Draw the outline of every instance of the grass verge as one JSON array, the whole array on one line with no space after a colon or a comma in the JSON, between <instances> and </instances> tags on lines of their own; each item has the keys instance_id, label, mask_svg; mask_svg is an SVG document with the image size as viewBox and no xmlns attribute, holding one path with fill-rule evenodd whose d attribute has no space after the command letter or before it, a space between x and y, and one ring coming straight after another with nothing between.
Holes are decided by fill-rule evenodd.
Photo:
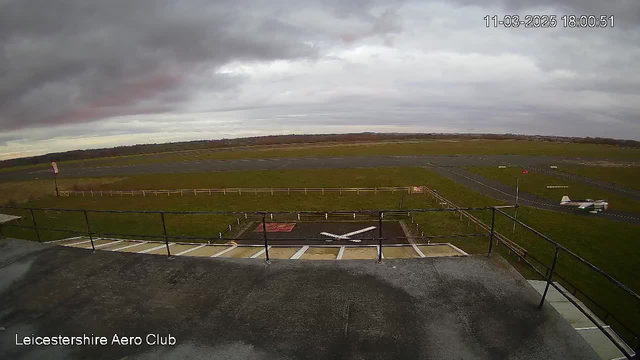
<instances>
[{"instance_id":1,"label":"grass verge","mask_svg":"<svg viewBox=\"0 0 640 360\"><path fill-rule=\"evenodd\" d=\"M561 170L567 172L591 178L640 190L640 167L633 167L591 166L569 165L571 166L562 166Z\"/></svg>"}]
</instances>

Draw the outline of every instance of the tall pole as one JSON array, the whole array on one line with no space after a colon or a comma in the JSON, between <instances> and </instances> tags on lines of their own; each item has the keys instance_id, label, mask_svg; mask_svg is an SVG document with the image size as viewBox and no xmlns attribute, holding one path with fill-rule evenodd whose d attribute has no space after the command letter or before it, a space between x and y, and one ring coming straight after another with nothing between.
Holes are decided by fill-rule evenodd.
<instances>
[{"instance_id":1,"label":"tall pole","mask_svg":"<svg viewBox=\"0 0 640 360\"><path fill-rule=\"evenodd\" d=\"M263 231L264 245L265 251L265 255L266 261L270 261L269 260L268 243L266 226L265 215L264 213L262 219Z\"/></svg>"},{"instance_id":2,"label":"tall pole","mask_svg":"<svg viewBox=\"0 0 640 360\"><path fill-rule=\"evenodd\" d=\"M492 213L491 226L489 244L488 255L491 255L493 243L494 235L495 215L495 207L491 207Z\"/></svg>"},{"instance_id":3,"label":"tall pole","mask_svg":"<svg viewBox=\"0 0 640 360\"><path fill-rule=\"evenodd\" d=\"M546 280L546 285L540 303L538 307L540 309L542 308L550 285L553 279L553 275L558 259L560 247L556 247L554 258L550 271Z\"/></svg>"},{"instance_id":4,"label":"tall pole","mask_svg":"<svg viewBox=\"0 0 640 360\"><path fill-rule=\"evenodd\" d=\"M382 231L382 212L379 212L379 231L378 235L379 243L378 249L379 247L378 258L379 263L382 259L382 240L383 236Z\"/></svg>"},{"instance_id":5,"label":"tall pole","mask_svg":"<svg viewBox=\"0 0 640 360\"><path fill-rule=\"evenodd\" d=\"M33 208L31 208L29 209L31 214L32 220L37 237L39 243L41 243L41 239L37 224Z\"/></svg>"},{"instance_id":6,"label":"tall pole","mask_svg":"<svg viewBox=\"0 0 640 360\"><path fill-rule=\"evenodd\" d=\"M517 178L516 185L516 190L515 207L516 205L514 212L514 221L512 233L515 233L516 226L517 212L518 208L519 192L519 178Z\"/></svg>"},{"instance_id":7,"label":"tall pole","mask_svg":"<svg viewBox=\"0 0 640 360\"><path fill-rule=\"evenodd\" d=\"M57 182L57 175L54 171L54 181L55 185L56 197L59 197L59 192Z\"/></svg>"},{"instance_id":8,"label":"tall pole","mask_svg":"<svg viewBox=\"0 0 640 360\"><path fill-rule=\"evenodd\" d=\"M92 249L95 253L95 247L92 235L92 233L88 217L87 211L85 209L84 211L84 215L87 228L87 234L89 235L92 248Z\"/></svg>"},{"instance_id":9,"label":"tall pole","mask_svg":"<svg viewBox=\"0 0 640 360\"><path fill-rule=\"evenodd\" d=\"M170 259L171 255L169 247L168 238L166 227L164 212L162 212L160 213L162 222L164 241L165 239L165 244L167 252L167 255Z\"/></svg>"},{"instance_id":10,"label":"tall pole","mask_svg":"<svg viewBox=\"0 0 640 360\"><path fill-rule=\"evenodd\" d=\"M59 193L58 189L57 180L58 169L57 164L56 162L51 162L52 170L54 176L54 180L56 193L56 197L59 197Z\"/></svg>"}]
</instances>

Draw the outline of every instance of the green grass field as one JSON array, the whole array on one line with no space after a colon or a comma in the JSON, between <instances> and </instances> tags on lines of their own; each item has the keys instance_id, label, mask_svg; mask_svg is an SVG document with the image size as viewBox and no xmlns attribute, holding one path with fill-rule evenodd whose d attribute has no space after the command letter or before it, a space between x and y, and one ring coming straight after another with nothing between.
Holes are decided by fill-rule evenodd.
<instances>
[{"instance_id":1,"label":"green grass field","mask_svg":"<svg viewBox=\"0 0 640 360\"><path fill-rule=\"evenodd\" d=\"M607 145L515 140L436 140L424 141L393 141L374 143L369 142L345 144L340 143L293 145L278 147L263 147L222 150L193 150L174 152L122 156L84 160L66 161L60 163L61 170L67 166L101 166L175 162L188 160L257 158L325 156L425 155L523 155L546 156L561 156L591 158L607 158L623 160L640 160L640 150ZM20 168L46 168L49 164L40 164L0 169L1 172L10 171Z\"/></svg>"},{"instance_id":2,"label":"green grass field","mask_svg":"<svg viewBox=\"0 0 640 360\"><path fill-rule=\"evenodd\" d=\"M627 167L595 166L587 166L571 165L569 166L562 166L561 170L567 172L620 185L635 189L640 189L640 167Z\"/></svg>"},{"instance_id":3,"label":"green grass field","mask_svg":"<svg viewBox=\"0 0 640 360\"><path fill-rule=\"evenodd\" d=\"M561 179L548 175L531 171L527 174L522 174L522 168L513 168L499 169L495 167L468 167L467 170L491 179L496 180L504 184L515 187L516 179L519 179L520 190L549 199L551 201L559 203L563 195L567 195L572 199L605 199L609 201L609 208L622 211L635 212L640 213L640 202L614 193L597 188L585 185L566 179ZM569 185L568 189L548 189L546 185Z\"/></svg>"},{"instance_id":4,"label":"green grass field","mask_svg":"<svg viewBox=\"0 0 640 360\"><path fill-rule=\"evenodd\" d=\"M424 168L385 168L381 169L358 169L255 171L178 175L142 175L96 185L100 189L232 187L242 186L251 187L326 187L426 185L460 206L485 206L499 203ZM26 203L25 206L42 207L131 210L176 210L275 211L318 210L397 209L402 199L404 208L430 208L439 206L429 195L419 194L408 195L395 194L339 195L302 194L290 195L282 194L211 195L156 197L78 197L60 198L46 197ZM636 260L640 255L640 244L637 240L640 225L613 222L595 217L551 212L523 207L518 211L519 218L600 267L636 291L640 291L640 280L635 274ZM627 319L630 324L640 324L638 305L622 294L601 277L566 256L561 256L557 271L610 311L618 318ZM89 214L93 232L123 233L161 235L162 229L159 214ZM234 216L190 215L167 215L167 231L174 236L214 236L236 220ZM480 231L453 213L417 214L417 219L428 235L467 234ZM496 228L527 250L533 256L550 266L554 249L546 242L522 228L511 234L512 222L501 216L497 216ZM87 231L83 213L65 214L53 211L35 211L39 227L53 227ZM450 241L469 253L478 254L487 253L487 237L457 239ZM535 278L532 271L498 245L497 250L528 278ZM35 240L35 231L4 227L5 235ZM41 231L44 240L67 237L50 231ZM4 211L24 215L22 223L26 225L31 221L29 213L21 210ZM485 222L490 222L490 211L473 213ZM640 325L634 328L640 332Z\"/></svg>"}]
</instances>

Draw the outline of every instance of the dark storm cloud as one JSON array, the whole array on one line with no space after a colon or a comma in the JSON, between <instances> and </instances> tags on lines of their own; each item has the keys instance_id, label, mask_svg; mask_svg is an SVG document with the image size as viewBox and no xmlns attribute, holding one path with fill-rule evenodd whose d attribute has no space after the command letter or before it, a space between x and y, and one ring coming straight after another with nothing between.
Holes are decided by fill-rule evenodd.
<instances>
[{"instance_id":1,"label":"dark storm cloud","mask_svg":"<svg viewBox=\"0 0 640 360\"><path fill-rule=\"evenodd\" d=\"M194 88L205 84L209 89L218 87L222 90L233 85L233 80L221 78L210 70L232 61L290 59L317 56L319 50L307 41L322 36L281 21L276 14L306 3L293 1L259 2L235 1L107 0L9 0L0 3L0 75L0 128L5 130L79 122L121 115L158 113L175 109L189 97ZM361 18L371 23L371 33L378 34L399 30L393 9L377 17L367 13L376 2L368 1L345 2L332 0L319 4L337 16Z\"/></svg>"},{"instance_id":2,"label":"dark storm cloud","mask_svg":"<svg viewBox=\"0 0 640 360\"><path fill-rule=\"evenodd\" d=\"M190 84L198 82L199 70L220 65L233 60L270 60L314 56L315 49L300 40L301 29L296 29L269 18L257 18L237 5L191 1L73 1L16 0L0 4L0 11L0 127L5 130L92 120L116 115L159 112L172 109L187 98ZM215 75L209 75L213 84L218 80Z\"/></svg>"}]
</instances>

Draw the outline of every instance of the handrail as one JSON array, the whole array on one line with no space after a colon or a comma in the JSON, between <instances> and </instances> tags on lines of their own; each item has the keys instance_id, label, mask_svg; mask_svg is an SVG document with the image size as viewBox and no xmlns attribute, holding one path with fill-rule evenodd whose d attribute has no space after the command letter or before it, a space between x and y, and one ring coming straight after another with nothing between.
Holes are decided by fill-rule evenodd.
<instances>
[{"instance_id":1,"label":"handrail","mask_svg":"<svg viewBox=\"0 0 640 360\"><path fill-rule=\"evenodd\" d=\"M583 258L573 252L562 245L524 223L510 215L499 209L495 209L503 215L516 222L527 229L531 231L556 247L567 253L572 256L576 259L601 275L610 281L630 294L638 300L640 300L640 296L621 282L615 278Z\"/></svg>"}]
</instances>

